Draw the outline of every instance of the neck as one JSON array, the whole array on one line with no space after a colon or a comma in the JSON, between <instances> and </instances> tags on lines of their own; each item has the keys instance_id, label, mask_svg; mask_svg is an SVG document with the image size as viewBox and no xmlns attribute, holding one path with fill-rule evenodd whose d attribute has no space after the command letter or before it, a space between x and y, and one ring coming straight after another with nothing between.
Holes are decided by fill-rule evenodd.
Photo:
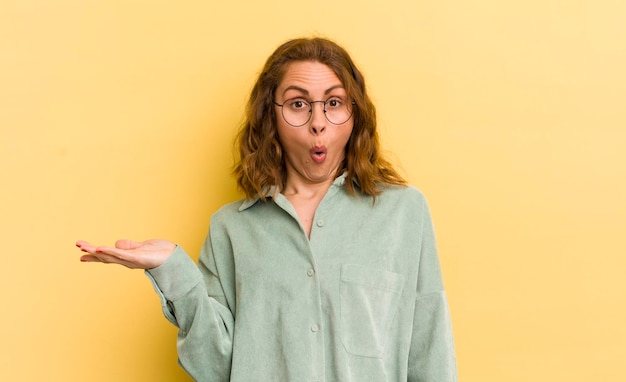
<instances>
[{"instance_id":1,"label":"neck","mask_svg":"<svg viewBox=\"0 0 626 382\"><path fill-rule=\"evenodd\" d=\"M287 179L286 183L285 188L282 193L286 196L296 196L300 198L308 199L312 199L319 198L326 194L326 193L334 181L336 179L328 179L322 182L317 182L315 183L298 180L293 180Z\"/></svg>"}]
</instances>

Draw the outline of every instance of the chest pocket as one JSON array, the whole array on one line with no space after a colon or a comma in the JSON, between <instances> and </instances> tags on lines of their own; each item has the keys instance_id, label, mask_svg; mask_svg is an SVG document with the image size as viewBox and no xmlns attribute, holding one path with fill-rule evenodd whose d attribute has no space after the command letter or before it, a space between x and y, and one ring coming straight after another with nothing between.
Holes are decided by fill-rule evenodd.
<instances>
[{"instance_id":1,"label":"chest pocket","mask_svg":"<svg viewBox=\"0 0 626 382\"><path fill-rule=\"evenodd\" d=\"M340 302L341 316L341 337L343 345L348 353L362 357L381 358L384 353L385 347L391 326L397 311L404 284L404 277L400 274L387 271L378 270L354 264L343 264L341 270Z\"/></svg>"}]
</instances>

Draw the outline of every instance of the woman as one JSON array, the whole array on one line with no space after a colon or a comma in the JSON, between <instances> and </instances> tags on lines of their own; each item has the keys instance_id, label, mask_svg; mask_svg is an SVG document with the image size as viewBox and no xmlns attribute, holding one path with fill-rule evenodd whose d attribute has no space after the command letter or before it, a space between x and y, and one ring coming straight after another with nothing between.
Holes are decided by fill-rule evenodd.
<instances>
[{"instance_id":1,"label":"woman","mask_svg":"<svg viewBox=\"0 0 626 382\"><path fill-rule=\"evenodd\" d=\"M145 270L162 299L164 315L179 328L178 341L179 364L197 381L456 381L456 368L449 314L438 261L431 218L423 195L405 182L380 154L374 107L367 94L364 79L345 50L324 38L290 40L278 48L269 58L252 91L247 110L247 120L238 136L240 157L235 169L238 184L247 199L226 205L213 215L209 232L197 266L178 245L160 239L143 242L118 241L114 247L97 247L81 240L76 244L85 253L81 261L112 263Z\"/></svg>"}]
</instances>

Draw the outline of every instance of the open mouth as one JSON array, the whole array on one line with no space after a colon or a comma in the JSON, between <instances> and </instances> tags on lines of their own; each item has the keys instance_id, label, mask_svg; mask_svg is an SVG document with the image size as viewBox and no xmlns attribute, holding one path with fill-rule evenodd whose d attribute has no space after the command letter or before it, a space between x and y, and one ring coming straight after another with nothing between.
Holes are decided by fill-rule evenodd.
<instances>
[{"instance_id":1,"label":"open mouth","mask_svg":"<svg viewBox=\"0 0 626 382\"><path fill-rule=\"evenodd\" d=\"M312 160L317 163L321 163L325 160L327 153L327 151L325 147L321 146L316 146L312 148L311 147L310 153Z\"/></svg>"}]
</instances>

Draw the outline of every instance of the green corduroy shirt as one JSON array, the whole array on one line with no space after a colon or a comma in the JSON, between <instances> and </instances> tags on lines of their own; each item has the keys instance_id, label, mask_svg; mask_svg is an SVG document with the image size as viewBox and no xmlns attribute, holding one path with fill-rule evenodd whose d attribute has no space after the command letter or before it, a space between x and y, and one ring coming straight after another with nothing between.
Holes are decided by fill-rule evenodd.
<instances>
[{"instance_id":1,"label":"green corduroy shirt","mask_svg":"<svg viewBox=\"0 0 626 382\"><path fill-rule=\"evenodd\" d=\"M332 184L316 211L310 238L306 235L292 206L281 193L267 201L249 200L228 204L212 215L209 232L197 266L180 246L164 264L147 272L161 298L165 317L179 328L177 346L180 365L197 381L326 381L354 382L413 381L448 382L457 380L456 362L448 306L443 286L430 212L422 193L413 187L388 186L377 198L347 194L344 175Z\"/></svg>"}]
</instances>

